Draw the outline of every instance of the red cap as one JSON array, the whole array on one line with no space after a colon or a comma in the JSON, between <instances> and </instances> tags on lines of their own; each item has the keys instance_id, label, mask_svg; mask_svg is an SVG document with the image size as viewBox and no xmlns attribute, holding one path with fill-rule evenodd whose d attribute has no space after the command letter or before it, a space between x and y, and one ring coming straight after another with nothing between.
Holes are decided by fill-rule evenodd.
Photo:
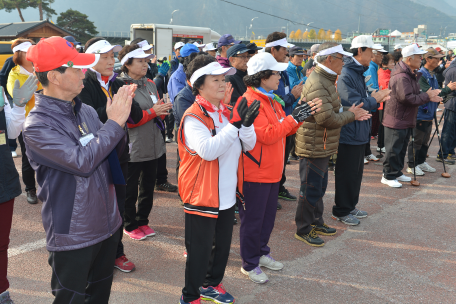
<instances>
[{"instance_id":1,"label":"red cap","mask_svg":"<svg viewBox=\"0 0 456 304\"><path fill-rule=\"evenodd\" d=\"M442 50L440 49L442 48L438 47L434 49L439 52Z\"/></svg>"},{"instance_id":2,"label":"red cap","mask_svg":"<svg viewBox=\"0 0 456 304\"><path fill-rule=\"evenodd\" d=\"M26 59L34 64L34 68L36 72L44 72L52 70L62 66L65 67L79 68L79 69L92 67L97 64L100 57L100 54L93 54L79 53L71 43L61 37L51 37L46 39L42 38L37 44L30 47L27 52Z\"/></svg>"}]
</instances>

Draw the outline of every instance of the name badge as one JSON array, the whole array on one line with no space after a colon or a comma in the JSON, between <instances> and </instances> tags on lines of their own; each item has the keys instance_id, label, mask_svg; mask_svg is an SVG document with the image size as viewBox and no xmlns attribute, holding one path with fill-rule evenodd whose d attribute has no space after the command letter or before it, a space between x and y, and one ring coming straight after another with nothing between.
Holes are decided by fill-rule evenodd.
<instances>
[{"instance_id":1,"label":"name badge","mask_svg":"<svg viewBox=\"0 0 456 304\"><path fill-rule=\"evenodd\" d=\"M80 138L79 139L80 142L83 147L85 147L94 137L95 136L91 133L86 135L85 135Z\"/></svg>"},{"instance_id":2,"label":"name badge","mask_svg":"<svg viewBox=\"0 0 456 304\"><path fill-rule=\"evenodd\" d=\"M157 97L153 94L150 94L151 99L152 99L154 104L156 104L158 100L157 101Z\"/></svg>"},{"instance_id":3,"label":"name badge","mask_svg":"<svg viewBox=\"0 0 456 304\"><path fill-rule=\"evenodd\" d=\"M131 154L132 148L132 143L130 143L128 144L129 150L129 154Z\"/></svg>"},{"instance_id":4,"label":"name badge","mask_svg":"<svg viewBox=\"0 0 456 304\"><path fill-rule=\"evenodd\" d=\"M5 130L0 130L0 145L6 145L6 134Z\"/></svg>"},{"instance_id":5,"label":"name badge","mask_svg":"<svg viewBox=\"0 0 456 304\"><path fill-rule=\"evenodd\" d=\"M286 95L290 92L289 87L290 86L285 86L285 95Z\"/></svg>"},{"instance_id":6,"label":"name badge","mask_svg":"<svg viewBox=\"0 0 456 304\"><path fill-rule=\"evenodd\" d=\"M339 110L339 113L342 113L343 111L343 107L341 106Z\"/></svg>"}]
</instances>

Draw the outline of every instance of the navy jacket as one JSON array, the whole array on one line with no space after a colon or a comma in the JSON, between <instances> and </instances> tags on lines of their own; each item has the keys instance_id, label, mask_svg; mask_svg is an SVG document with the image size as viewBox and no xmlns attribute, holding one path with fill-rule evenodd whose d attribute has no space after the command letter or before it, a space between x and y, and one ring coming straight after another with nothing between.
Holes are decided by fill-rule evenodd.
<instances>
[{"instance_id":1,"label":"navy jacket","mask_svg":"<svg viewBox=\"0 0 456 304\"><path fill-rule=\"evenodd\" d=\"M419 106L418 110L417 119L419 121L425 120L426 121L432 121L437 108L438 108L439 103L437 103L429 101L426 104ZM427 83L433 89L440 89L436 76L431 76L431 75L427 69L423 66L419 71L423 75L421 76L423 77L419 79L425 79ZM420 84L420 87L422 92L426 92L428 90L424 91Z\"/></svg>"},{"instance_id":2,"label":"navy jacket","mask_svg":"<svg viewBox=\"0 0 456 304\"><path fill-rule=\"evenodd\" d=\"M181 119L183 116L185 112L194 102L196 97L193 95L191 87L187 84L176 96L174 101L173 108L173 112L175 120L175 124L177 128L179 128Z\"/></svg>"},{"instance_id":3,"label":"navy jacket","mask_svg":"<svg viewBox=\"0 0 456 304\"><path fill-rule=\"evenodd\" d=\"M291 88L288 74L286 71L282 71L281 74L280 82L277 90L274 91L275 94L279 96L284 101L285 105L283 108L286 114L286 115L290 115L292 113L293 109L293 104L295 103L296 99L292 93L291 95ZM286 87L288 87L288 92L286 95Z\"/></svg>"},{"instance_id":4,"label":"navy jacket","mask_svg":"<svg viewBox=\"0 0 456 304\"><path fill-rule=\"evenodd\" d=\"M454 60L450 65L444 72L443 74L445 77L445 85L448 85L451 81L456 82L456 60ZM452 91L454 92L450 93L451 99L448 100L445 104L445 109L450 110L454 112L456 112L456 91Z\"/></svg>"},{"instance_id":5,"label":"navy jacket","mask_svg":"<svg viewBox=\"0 0 456 304\"><path fill-rule=\"evenodd\" d=\"M355 104L357 105L363 102L363 109L370 111L377 109L377 103L375 98L368 96L364 76L364 72L369 68L358 64L351 58L347 58L337 83L337 88L341 99L342 105L349 107ZM341 130L340 143L352 145L360 145L368 143L370 139L369 135L371 127L371 121L370 119L366 121L355 121L343 126Z\"/></svg>"},{"instance_id":6,"label":"navy jacket","mask_svg":"<svg viewBox=\"0 0 456 304\"><path fill-rule=\"evenodd\" d=\"M0 85L3 87L8 98L11 98L11 96L7 90L7 82L9 74L12 68L15 67L15 63L13 62L13 58L12 56L8 58L7 58L0 72Z\"/></svg>"}]
</instances>

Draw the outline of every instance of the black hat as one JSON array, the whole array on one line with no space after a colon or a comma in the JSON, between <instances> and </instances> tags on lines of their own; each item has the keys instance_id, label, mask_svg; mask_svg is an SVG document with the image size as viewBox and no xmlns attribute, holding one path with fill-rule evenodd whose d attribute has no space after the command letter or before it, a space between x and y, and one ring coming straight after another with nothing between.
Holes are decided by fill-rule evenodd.
<instances>
[{"instance_id":1,"label":"black hat","mask_svg":"<svg viewBox=\"0 0 456 304\"><path fill-rule=\"evenodd\" d=\"M229 58L233 56L237 55L250 51L246 46L247 45L241 44L236 44L232 46L227 50L227 58Z\"/></svg>"},{"instance_id":2,"label":"black hat","mask_svg":"<svg viewBox=\"0 0 456 304\"><path fill-rule=\"evenodd\" d=\"M295 46L289 49L289 54L290 56L301 55L305 55L305 52L303 48L298 46Z\"/></svg>"},{"instance_id":3,"label":"black hat","mask_svg":"<svg viewBox=\"0 0 456 304\"><path fill-rule=\"evenodd\" d=\"M253 51L262 50L262 48L257 46L255 43L248 43L246 46L249 50Z\"/></svg>"}]
</instances>

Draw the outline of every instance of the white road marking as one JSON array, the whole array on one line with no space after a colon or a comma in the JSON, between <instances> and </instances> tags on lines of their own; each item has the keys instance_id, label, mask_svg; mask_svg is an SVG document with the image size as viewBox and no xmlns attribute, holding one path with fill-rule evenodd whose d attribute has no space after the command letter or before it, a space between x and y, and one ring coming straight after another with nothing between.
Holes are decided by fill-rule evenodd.
<instances>
[{"instance_id":1,"label":"white road marking","mask_svg":"<svg viewBox=\"0 0 456 304\"><path fill-rule=\"evenodd\" d=\"M22 254L32 251L42 248L46 246L46 240L45 238L34 242L24 244L20 246L13 248L9 248L8 251L8 258L9 258Z\"/></svg>"}]
</instances>

